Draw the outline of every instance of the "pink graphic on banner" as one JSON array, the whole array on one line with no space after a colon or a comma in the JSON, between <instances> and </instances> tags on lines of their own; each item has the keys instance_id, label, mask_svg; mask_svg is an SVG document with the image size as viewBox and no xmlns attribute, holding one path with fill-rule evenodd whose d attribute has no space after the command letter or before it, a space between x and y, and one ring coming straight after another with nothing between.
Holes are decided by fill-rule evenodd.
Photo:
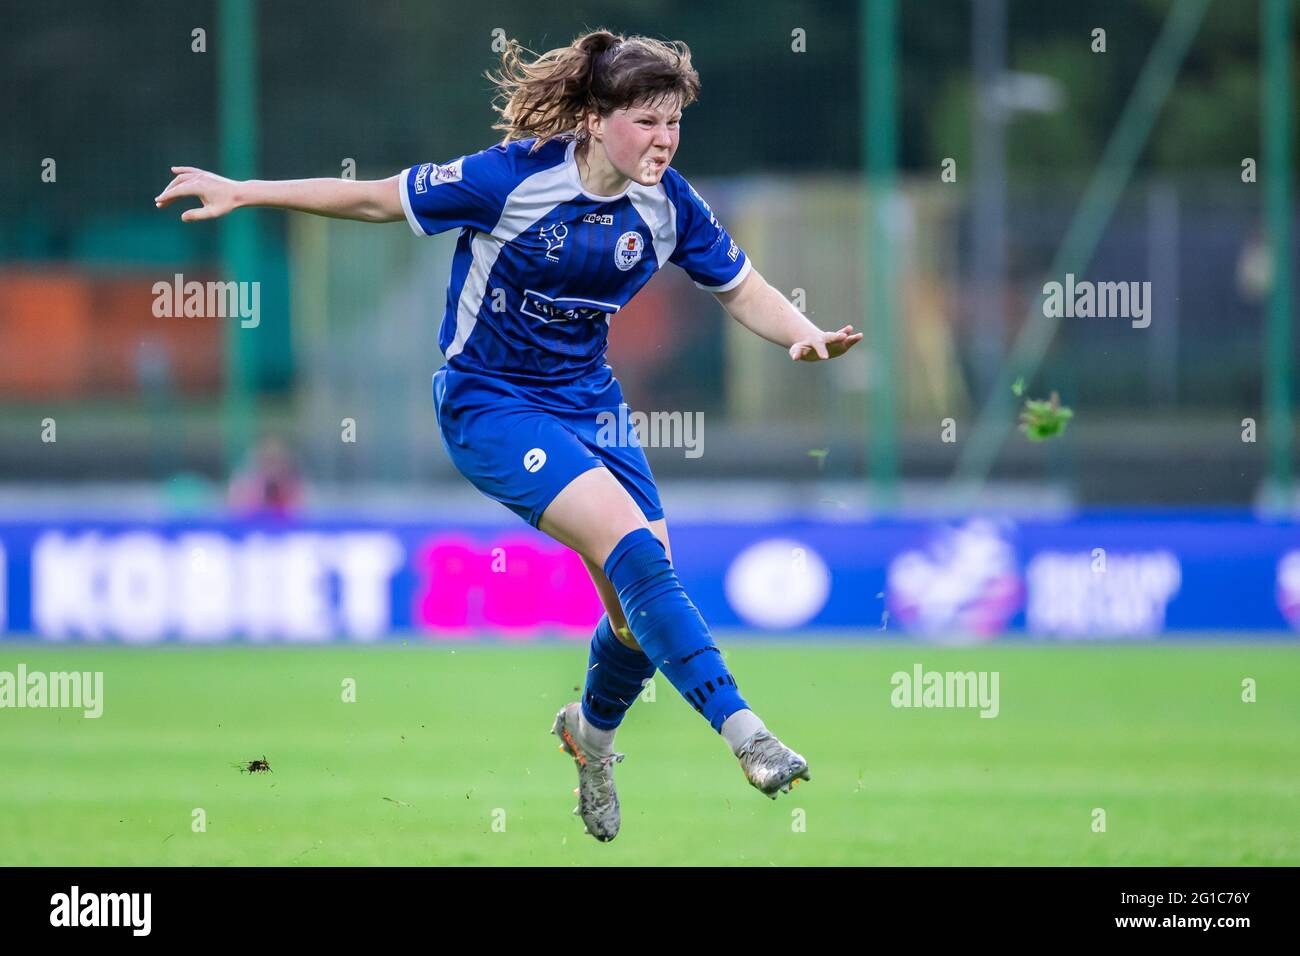
<instances>
[{"instance_id":1,"label":"pink graphic on banner","mask_svg":"<svg viewBox=\"0 0 1300 956\"><path fill-rule=\"evenodd\" d=\"M482 631L499 632L508 639L527 640L554 631L572 632L573 637L588 636L604 610L582 559L566 547L538 547L534 539L506 535L483 543L459 536L447 535L424 541L417 551L416 566L422 578L413 603L415 625L441 639L467 639Z\"/></svg>"},{"instance_id":2,"label":"pink graphic on banner","mask_svg":"<svg viewBox=\"0 0 1300 956\"><path fill-rule=\"evenodd\" d=\"M1284 554L1278 565L1276 580L1276 595L1279 608L1293 629L1300 630L1300 551L1291 550Z\"/></svg>"}]
</instances>

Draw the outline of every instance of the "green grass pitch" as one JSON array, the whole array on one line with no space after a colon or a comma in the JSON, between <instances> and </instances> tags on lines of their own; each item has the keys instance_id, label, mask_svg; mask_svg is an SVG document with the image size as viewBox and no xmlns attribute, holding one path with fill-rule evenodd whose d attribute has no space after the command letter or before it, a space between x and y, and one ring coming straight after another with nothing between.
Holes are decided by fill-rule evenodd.
<instances>
[{"instance_id":1,"label":"green grass pitch","mask_svg":"<svg viewBox=\"0 0 1300 956\"><path fill-rule=\"evenodd\" d=\"M105 705L99 720L65 710L0 710L0 865L452 865L1167 864L1175 865L1300 864L1300 649L1284 644L1000 645L960 648L883 643L763 643L722 635L742 692L775 732L809 758L813 779L773 803L748 786L724 744L660 676L654 701L637 701L618 736L623 831L611 844L597 844L574 817L576 773L548 733L552 717L583 677L587 653L581 643L426 645L420 638L373 647L64 647L0 642L0 670L103 671ZM1000 673L1000 715L985 720L975 710L895 709L889 676L916 663L928 670L986 670ZM272 773L243 774L233 765L266 755ZM1258 700L1242 702L1242 679L1256 680ZM1106 832L1093 832L1094 807L1106 811ZM342 701L344 679L356 681L356 702ZM206 814L206 832L191 829L196 807Z\"/></svg>"}]
</instances>

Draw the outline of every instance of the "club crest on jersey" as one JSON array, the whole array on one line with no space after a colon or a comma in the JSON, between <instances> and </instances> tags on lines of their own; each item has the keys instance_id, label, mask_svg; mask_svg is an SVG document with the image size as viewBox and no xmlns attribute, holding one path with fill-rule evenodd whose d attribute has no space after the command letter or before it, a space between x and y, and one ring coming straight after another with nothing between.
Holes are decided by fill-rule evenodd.
<instances>
[{"instance_id":1,"label":"club crest on jersey","mask_svg":"<svg viewBox=\"0 0 1300 956\"><path fill-rule=\"evenodd\" d=\"M614 255L616 267L621 271L627 271L634 267L640 260L643 252L644 240L640 233L635 231L629 231L622 234L617 243Z\"/></svg>"}]
</instances>

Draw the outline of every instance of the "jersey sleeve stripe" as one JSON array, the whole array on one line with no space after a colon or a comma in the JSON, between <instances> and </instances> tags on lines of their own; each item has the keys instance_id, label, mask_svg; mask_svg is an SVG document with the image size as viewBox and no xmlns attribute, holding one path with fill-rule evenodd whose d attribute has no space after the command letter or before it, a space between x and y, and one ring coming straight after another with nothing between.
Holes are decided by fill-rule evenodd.
<instances>
[{"instance_id":1,"label":"jersey sleeve stripe","mask_svg":"<svg viewBox=\"0 0 1300 956\"><path fill-rule=\"evenodd\" d=\"M429 235L419 223L411 206L409 194L410 175L414 167L409 167L400 173L399 182L399 191L401 203L406 219L416 235L420 237L425 237Z\"/></svg>"},{"instance_id":2,"label":"jersey sleeve stripe","mask_svg":"<svg viewBox=\"0 0 1300 956\"><path fill-rule=\"evenodd\" d=\"M698 282L694 282L697 288L716 293L729 291L737 286L741 283L751 270L751 264L747 255L746 256L743 264L737 273L732 279L720 286L710 286L702 284Z\"/></svg>"}]
</instances>

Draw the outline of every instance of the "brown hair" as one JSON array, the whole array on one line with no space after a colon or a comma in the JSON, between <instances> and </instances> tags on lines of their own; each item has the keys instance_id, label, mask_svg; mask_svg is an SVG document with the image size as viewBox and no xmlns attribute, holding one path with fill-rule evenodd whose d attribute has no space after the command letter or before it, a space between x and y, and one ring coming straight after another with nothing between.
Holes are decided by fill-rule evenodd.
<instances>
[{"instance_id":1,"label":"brown hair","mask_svg":"<svg viewBox=\"0 0 1300 956\"><path fill-rule=\"evenodd\" d=\"M510 38L501 59L501 72L484 74L498 89L492 105L501 118L492 128L505 131L504 142L535 136L534 150L558 135L573 134L581 144L586 140L585 115L590 112L600 116L637 104L657 102L666 97L678 97L682 109L699 98L700 82L687 45L681 41L665 42L641 36L624 37L605 30L597 30L576 38L569 46L550 50L525 63L521 54L529 51Z\"/></svg>"}]
</instances>

